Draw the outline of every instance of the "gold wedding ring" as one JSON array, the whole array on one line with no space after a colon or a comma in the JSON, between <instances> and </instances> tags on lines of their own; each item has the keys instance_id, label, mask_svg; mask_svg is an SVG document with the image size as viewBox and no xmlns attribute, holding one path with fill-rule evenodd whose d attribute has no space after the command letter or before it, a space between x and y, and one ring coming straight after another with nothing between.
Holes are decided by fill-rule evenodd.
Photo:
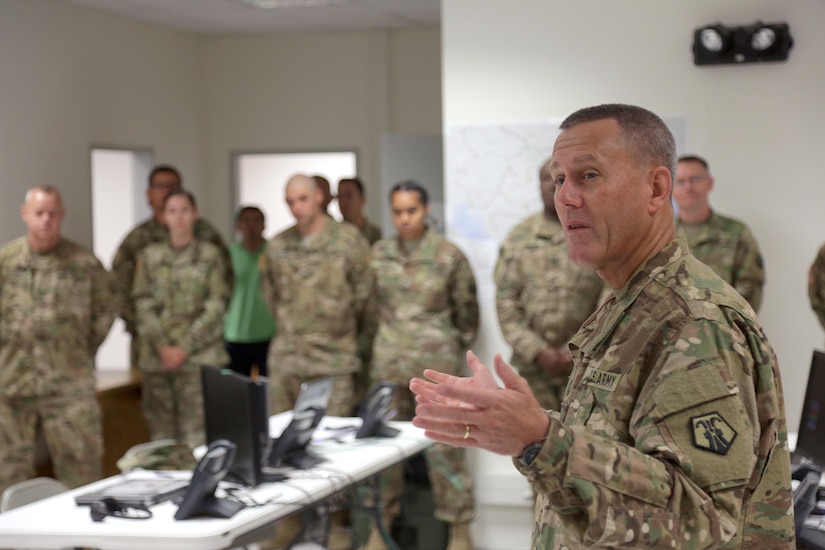
<instances>
[{"instance_id":1,"label":"gold wedding ring","mask_svg":"<svg viewBox=\"0 0 825 550\"><path fill-rule=\"evenodd\" d=\"M465 440L469 438L470 434L470 428L469 424L465 424L465 432L463 438Z\"/></svg>"}]
</instances>

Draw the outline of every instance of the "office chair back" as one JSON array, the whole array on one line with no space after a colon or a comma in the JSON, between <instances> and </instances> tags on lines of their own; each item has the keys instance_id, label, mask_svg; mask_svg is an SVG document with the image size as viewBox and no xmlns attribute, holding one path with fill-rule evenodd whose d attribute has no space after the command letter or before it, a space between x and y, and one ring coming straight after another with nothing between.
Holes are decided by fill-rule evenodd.
<instances>
[{"instance_id":1,"label":"office chair back","mask_svg":"<svg viewBox=\"0 0 825 550\"><path fill-rule=\"evenodd\" d=\"M794 492L793 496L795 527L797 533L800 533L806 520L816 505L817 495L821 475L819 470L812 470L805 473L798 488Z\"/></svg>"},{"instance_id":2,"label":"office chair back","mask_svg":"<svg viewBox=\"0 0 825 550\"><path fill-rule=\"evenodd\" d=\"M4 512L48 497L68 491L69 489L66 485L56 479L45 477L39 477L16 483L6 488L0 499L0 512Z\"/></svg>"}]
</instances>

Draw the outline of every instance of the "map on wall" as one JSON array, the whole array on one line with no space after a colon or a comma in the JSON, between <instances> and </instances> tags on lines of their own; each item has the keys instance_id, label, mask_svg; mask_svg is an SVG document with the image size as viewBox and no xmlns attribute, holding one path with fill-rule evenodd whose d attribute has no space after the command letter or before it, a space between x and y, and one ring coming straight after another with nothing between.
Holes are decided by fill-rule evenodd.
<instances>
[{"instance_id":1,"label":"map on wall","mask_svg":"<svg viewBox=\"0 0 825 550\"><path fill-rule=\"evenodd\" d=\"M502 124L457 126L446 129L445 162L447 203L451 205L448 215L448 224L452 238L473 239L491 238L500 242L514 225L529 214L542 209L539 191L538 173L540 166L550 157L560 121L548 121L517 124Z\"/></svg>"},{"instance_id":2,"label":"map on wall","mask_svg":"<svg viewBox=\"0 0 825 550\"><path fill-rule=\"evenodd\" d=\"M551 155L560 120L535 122L453 126L447 128L445 135L445 198L448 205L447 218L448 237L462 248L469 258L476 275L481 304L492 304L494 295L492 275L500 244L512 227L529 215L540 211L543 207L540 196L538 174L540 167Z\"/></svg>"}]
</instances>

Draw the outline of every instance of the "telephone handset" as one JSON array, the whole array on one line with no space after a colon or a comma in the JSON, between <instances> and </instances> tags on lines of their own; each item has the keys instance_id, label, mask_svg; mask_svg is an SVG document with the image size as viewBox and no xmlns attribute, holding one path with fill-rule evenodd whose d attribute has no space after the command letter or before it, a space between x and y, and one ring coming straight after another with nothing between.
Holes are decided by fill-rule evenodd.
<instances>
[{"instance_id":1,"label":"telephone handset","mask_svg":"<svg viewBox=\"0 0 825 550\"><path fill-rule=\"evenodd\" d=\"M209 444L206 452L194 468L190 484L183 498L175 515L175 520L182 520L201 515L205 515L223 518L231 517L246 505L242 503L224 498L218 498L214 494L218 484L225 476L233 464L236 451L236 445L228 440L220 439Z\"/></svg>"},{"instance_id":2,"label":"telephone handset","mask_svg":"<svg viewBox=\"0 0 825 550\"><path fill-rule=\"evenodd\" d=\"M360 406L358 415L362 418L363 423L356 435L356 439L371 437L396 437L400 431L385 424L396 412L390 408L398 386L393 383L384 381L379 383L372 388Z\"/></svg>"}]
</instances>

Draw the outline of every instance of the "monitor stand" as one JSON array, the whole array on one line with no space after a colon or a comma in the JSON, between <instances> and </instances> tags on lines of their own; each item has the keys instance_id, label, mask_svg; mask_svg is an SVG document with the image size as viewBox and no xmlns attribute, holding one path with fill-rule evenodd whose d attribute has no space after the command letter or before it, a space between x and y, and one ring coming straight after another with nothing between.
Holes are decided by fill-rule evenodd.
<instances>
[{"instance_id":1,"label":"monitor stand","mask_svg":"<svg viewBox=\"0 0 825 550\"><path fill-rule=\"evenodd\" d=\"M290 466L297 469L310 469L327 460L305 449L303 450L297 450L286 455L281 461L281 466Z\"/></svg>"}]
</instances>

